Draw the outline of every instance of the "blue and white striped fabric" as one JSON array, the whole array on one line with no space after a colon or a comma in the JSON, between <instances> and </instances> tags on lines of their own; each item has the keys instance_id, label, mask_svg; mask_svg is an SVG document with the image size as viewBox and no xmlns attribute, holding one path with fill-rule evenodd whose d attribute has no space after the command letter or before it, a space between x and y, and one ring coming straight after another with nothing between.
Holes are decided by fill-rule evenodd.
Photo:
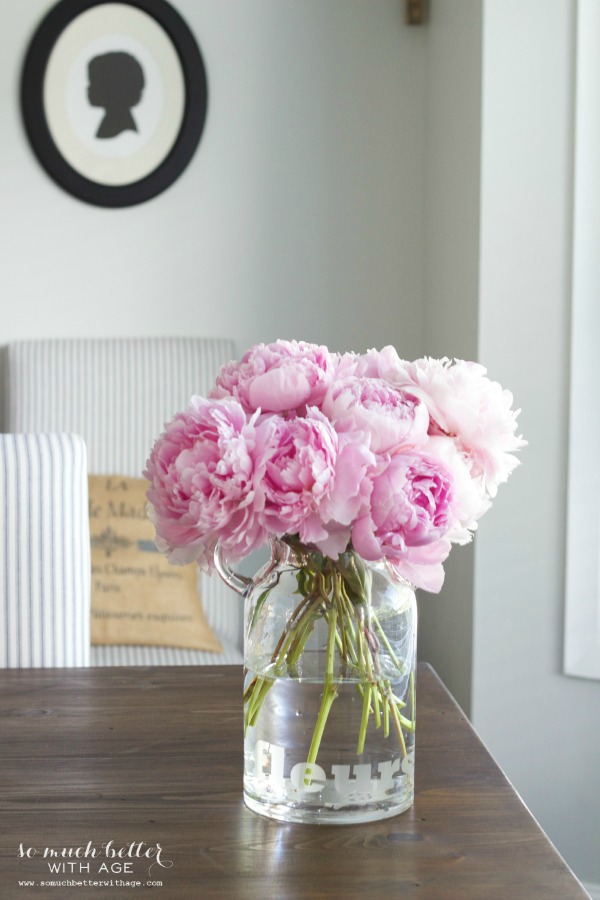
<instances>
[{"instance_id":1,"label":"blue and white striped fabric","mask_svg":"<svg viewBox=\"0 0 600 900\"><path fill-rule=\"evenodd\" d=\"M194 665L237 664L242 662L239 649L230 643L222 639L223 652L218 654L207 651L178 648L136 645L105 645L91 646L91 665L96 666L115 666Z\"/></svg>"},{"instance_id":2,"label":"blue and white striped fabric","mask_svg":"<svg viewBox=\"0 0 600 900\"><path fill-rule=\"evenodd\" d=\"M186 407L193 394L205 395L212 386L221 366L235 356L235 347L231 340L204 338L120 338L116 339L75 339L14 342L6 348L6 363L8 386L7 423L9 431L46 430L72 431L82 435L87 445L90 473L141 477L150 449L166 422L178 411ZM212 663L221 663L229 653L236 654L240 663L243 643L243 602L216 575L211 578L200 575L200 590L207 619L226 649L225 655L197 651Z\"/></svg>"},{"instance_id":3,"label":"blue and white striped fabric","mask_svg":"<svg viewBox=\"0 0 600 900\"><path fill-rule=\"evenodd\" d=\"M0 434L0 652L0 668L87 666L90 661L90 553L86 449L82 438L73 434L35 434Z\"/></svg>"}]
</instances>

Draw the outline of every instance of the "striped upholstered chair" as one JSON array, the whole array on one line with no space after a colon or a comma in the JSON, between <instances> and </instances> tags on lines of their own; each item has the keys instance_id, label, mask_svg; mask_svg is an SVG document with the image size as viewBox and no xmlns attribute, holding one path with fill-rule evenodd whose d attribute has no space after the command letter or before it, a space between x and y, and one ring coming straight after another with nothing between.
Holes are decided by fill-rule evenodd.
<instances>
[{"instance_id":1,"label":"striped upholstered chair","mask_svg":"<svg viewBox=\"0 0 600 900\"><path fill-rule=\"evenodd\" d=\"M187 405L192 394L205 394L213 383L221 365L234 357L234 344L228 340L193 338L124 339L75 339L14 342L6 347L7 403L7 431L58 430L73 431L83 436L87 446L89 473L141 477L151 447L167 420ZM223 646L223 653L155 647L117 645L92 647L92 665L201 664L241 662L243 614L239 598L216 577L200 575L200 590L207 619Z\"/></svg>"},{"instance_id":2,"label":"striped upholstered chair","mask_svg":"<svg viewBox=\"0 0 600 900\"><path fill-rule=\"evenodd\" d=\"M88 514L88 491L85 443L77 434L0 434L0 668L15 668L66 666L87 666L90 662L90 552Z\"/></svg>"}]
</instances>

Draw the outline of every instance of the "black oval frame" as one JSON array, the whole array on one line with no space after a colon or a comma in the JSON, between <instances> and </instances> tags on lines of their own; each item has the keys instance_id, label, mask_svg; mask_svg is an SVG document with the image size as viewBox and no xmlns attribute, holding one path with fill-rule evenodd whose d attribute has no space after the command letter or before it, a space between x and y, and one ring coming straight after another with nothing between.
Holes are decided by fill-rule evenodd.
<instances>
[{"instance_id":1,"label":"black oval frame","mask_svg":"<svg viewBox=\"0 0 600 900\"><path fill-rule=\"evenodd\" d=\"M43 99L43 88L46 69L53 46L65 27L78 16L89 9L115 0L61 0L44 18L34 35L27 52L21 80L21 106L25 128L34 152L49 175L66 190L83 201L105 207L122 207L138 204L154 197L170 186L186 168L196 149L203 131L207 109L207 80L203 59L195 39L187 24L175 9L165 0L116 0L120 4L137 8L153 17L167 34L177 52L183 72L185 91L184 111L180 131L169 153L157 168L140 180L122 185L103 185L90 180L75 170L63 157L53 140L48 126Z\"/></svg>"}]
</instances>

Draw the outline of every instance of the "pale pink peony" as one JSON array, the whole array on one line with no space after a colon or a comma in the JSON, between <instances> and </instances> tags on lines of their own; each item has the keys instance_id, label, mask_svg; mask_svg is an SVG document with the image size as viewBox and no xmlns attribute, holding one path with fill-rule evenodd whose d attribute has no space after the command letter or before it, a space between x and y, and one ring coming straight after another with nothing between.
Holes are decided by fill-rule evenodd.
<instances>
[{"instance_id":1,"label":"pale pink peony","mask_svg":"<svg viewBox=\"0 0 600 900\"><path fill-rule=\"evenodd\" d=\"M168 554L170 562L185 564L197 559L204 571L211 570L216 542L220 541L233 559L241 558L264 543L267 536L258 516L264 502L261 484L264 472L256 465L256 458L261 455L260 437L253 420L248 421L240 404L234 400L209 400L195 396L186 411L176 416L155 443L144 474L151 484L148 492L149 512L157 533L157 547Z\"/></svg>"},{"instance_id":2,"label":"pale pink peony","mask_svg":"<svg viewBox=\"0 0 600 900\"><path fill-rule=\"evenodd\" d=\"M261 519L266 529L277 536L297 533L303 542L316 544L324 553L337 555L345 549L350 537L350 523L364 503L371 487L365 473L375 460L364 441L339 436L325 416L317 408L309 408L305 417L271 418L263 421L259 428L264 434L264 451L261 463L265 473L262 484L265 498Z\"/></svg>"},{"instance_id":3,"label":"pale pink peony","mask_svg":"<svg viewBox=\"0 0 600 900\"><path fill-rule=\"evenodd\" d=\"M408 547L402 558L389 563L399 574L415 587L434 593L438 593L443 585L445 574L442 564L449 555L452 545L449 539L441 538L431 543L418 547Z\"/></svg>"},{"instance_id":4,"label":"pale pink peony","mask_svg":"<svg viewBox=\"0 0 600 900\"><path fill-rule=\"evenodd\" d=\"M413 453L400 453L391 457L386 467L375 476L368 510L358 517L352 528L352 543L357 552L366 559L373 560L385 558L394 563L410 557L409 550L433 543L444 537L456 525L452 509L453 497L453 486L451 473L439 459Z\"/></svg>"},{"instance_id":5,"label":"pale pink peony","mask_svg":"<svg viewBox=\"0 0 600 900\"><path fill-rule=\"evenodd\" d=\"M477 521L491 507L491 501L484 489L481 480L472 478L464 455L458 449L455 442L451 437L441 436L431 436L422 450L427 456L441 460L451 474L453 485L452 513L455 521L455 528L447 534L452 543L466 544L472 539L472 531L477 528Z\"/></svg>"},{"instance_id":6,"label":"pale pink peony","mask_svg":"<svg viewBox=\"0 0 600 900\"><path fill-rule=\"evenodd\" d=\"M379 350L371 349L366 353L359 356L355 357L353 374L358 377L381 378L391 381L391 377L404 364L393 346L389 345Z\"/></svg>"},{"instance_id":7,"label":"pale pink peony","mask_svg":"<svg viewBox=\"0 0 600 900\"><path fill-rule=\"evenodd\" d=\"M339 431L363 432L370 437L370 449L377 453L382 453L403 447L416 447L426 442L429 423L429 416L426 406L418 399L409 393L392 387L380 378L350 377L331 384L323 401L323 411Z\"/></svg>"},{"instance_id":8,"label":"pale pink peony","mask_svg":"<svg viewBox=\"0 0 600 900\"><path fill-rule=\"evenodd\" d=\"M480 480L483 488L491 498L496 496L498 484L505 482L519 462L511 453L527 445L522 437L516 435L518 411L512 409L513 398L511 393L486 377L486 369L477 363L458 360L423 358L410 363L400 362L394 372L386 376L391 383L414 393L427 405L431 419L430 434L452 436L469 467L471 477Z\"/></svg>"},{"instance_id":9,"label":"pale pink peony","mask_svg":"<svg viewBox=\"0 0 600 900\"><path fill-rule=\"evenodd\" d=\"M326 347L304 342L280 340L267 345L259 344L247 351L239 362L234 361L223 367L210 396L216 398L231 396L238 400L247 413L260 409L264 412L285 412L303 409L307 406L320 405L326 391L334 376L336 356L330 353Z\"/></svg>"}]
</instances>

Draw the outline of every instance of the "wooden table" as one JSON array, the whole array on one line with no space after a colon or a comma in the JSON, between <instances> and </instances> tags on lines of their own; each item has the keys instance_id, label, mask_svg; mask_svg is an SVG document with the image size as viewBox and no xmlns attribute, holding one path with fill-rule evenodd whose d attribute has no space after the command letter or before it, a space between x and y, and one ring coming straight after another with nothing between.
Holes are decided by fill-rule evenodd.
<instances>
[{"instance_id":1,"label":"wooden table","mask_svg":"<svg viewBox=\"0 0 600 900\"><path fill-rule=\"evenodd\" d=\"M241 670L237 667L116 668L0 671L0 897L10 900L40 898L136 897L153 880L155 895L176 900L207 898L369 898L415 897L424 900L508 900L584 898L588 896L511 787L431 668L420 664L418 675L418 728L416 762L416 799L413 809L397 817L361 826L312 826L274 823L247 810L242 800ZM24 887L18 881L113 881L112 886ZM43 858L47 849L88 855ZM162 848L161 865L142 854ZM105 858L109 850L125 849L126 857Z\"/></svg>"}]
</instances>

